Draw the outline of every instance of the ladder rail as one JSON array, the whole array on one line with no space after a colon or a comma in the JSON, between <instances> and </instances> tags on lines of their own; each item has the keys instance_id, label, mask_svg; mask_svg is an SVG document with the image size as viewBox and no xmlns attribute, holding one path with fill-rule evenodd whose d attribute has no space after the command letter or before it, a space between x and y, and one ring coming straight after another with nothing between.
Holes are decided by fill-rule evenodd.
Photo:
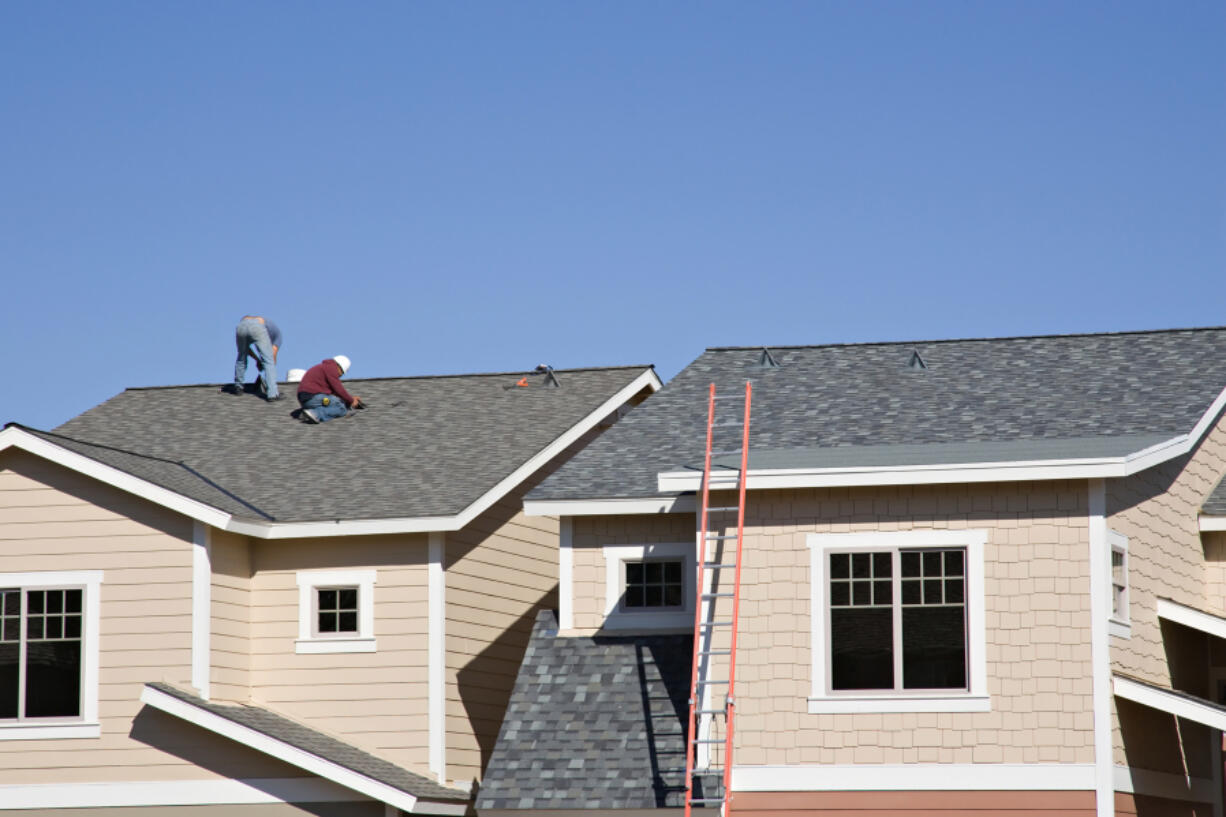
<instances>
[{"instance_id":1,"label":"ladder rail","mask_svg":"<svg viewBox=\"0 0 1226 817\"><path fill-rule=\"evenodd\" d=\"M725 719L725 739L723 793L725 800L724 817L728 817L728 806L731 802L731 775L733 760L733 741L736 701L735 692L736 659L739 624L739 602L743 560L742 556L746 499L750 418L752 384L747 382L745 389L744 418L742 434L741 465L738 490L738 512L731 634L727 707Z\"/></svg>"}]
</instances>

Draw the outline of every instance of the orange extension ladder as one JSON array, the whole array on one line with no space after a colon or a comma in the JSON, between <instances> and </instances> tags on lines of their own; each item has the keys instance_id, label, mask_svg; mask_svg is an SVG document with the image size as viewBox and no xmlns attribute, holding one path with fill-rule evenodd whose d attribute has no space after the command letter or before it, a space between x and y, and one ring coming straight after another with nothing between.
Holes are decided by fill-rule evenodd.
<instances>
[{"instance_id":1,"label":"orange extension ladder","mask_svg":"<svg viewBox=\"0 0 1226 817\"><path fill-rule=\"evenodd\" d=\"M739 400L742 396L717 397L714 382L709 387L706 441L701 492L695 595L694 647L689 702L686 762L685 817L691 817L692 806L707 808L719 803L723 816L728 816L732 800L730 787L732 763L735 704L735 680L750 413L752 386L746 381L743 401L744 411L742 420L716 422L717 401ZM735 504L718 507L710 506L712 456L740 455ZM715 431L722 428L740 428L740 438L737 447L713 451ZM713 705L713 693L724 690L723 706ZM728 533L731 514L735 513L735 534ZM722 717L723 736L712 737ZM700 750L709 756L699 770ZM727 544L735 541L735 550L730 560ZM726 590L728 572L733 574L731 591ZM696 785L696 780L711 782L707 785Z\"/></svg>"}]
</instances>

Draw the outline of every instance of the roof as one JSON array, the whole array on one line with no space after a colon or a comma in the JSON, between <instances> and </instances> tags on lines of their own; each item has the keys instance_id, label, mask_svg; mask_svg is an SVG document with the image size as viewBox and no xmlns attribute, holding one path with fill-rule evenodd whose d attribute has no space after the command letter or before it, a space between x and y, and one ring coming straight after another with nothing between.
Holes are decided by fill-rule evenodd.
<instances>
[{"instance_id":1,"label":"roof","mask_svg":"<svg viewBox=\"0 0 1226 817\"><path fill-rule=\"evenodd\" d=\"M458 514L569 433L574 437L593 426L649 382L659 384L649 366L565 370L556 372L560 387L547 386L542 375L527 375L527 388L514 386L523 373L355 380L347 383L370 407L347 418L313 426L292 419L298 407L288 386L289 399L269 404L250 393L236 396L209 385L129 389L49 432L27 430L47 442L240 519L274 523L419 517L447 517Z\"/></svg>"},{"instance_id":2,"label":"roof","mask_svg":"<svg viewBox=\"0 0 1226 817\"><path fill-rule=\"evenodd\" d=\"M1226 476L1217 485L1206 500L1203 505L1200 512L1204 515L1217 516L1226 516Z\"/></svg>"},{"instance_id":3,"label":"roof","mask_svg":"<svg viewBox=\"0 0 1226 817\"><path fill-rule=\"evenodd\" d=\"M708 386L714 382L720 395L742 395L745 381L752 381L751 468L867 467L987 462L997 458L1044 460L1134 454L1160 441L1191 434L1218 403L1226 383L1226 327L1144 332L770 348L777 367L762 366L762 347L709 348L646 403L528 494L531 501L637 498L663 495L656 475L699 466L702 457Z\"/></svg>"},{"instance_id":4,"label":"roof","mask_svg":"<svg viewBox=\"0 0 1226 817\"><path fill-rule=\"evenodd\" d=\"M467 792L441 786L433 781L322 732L261 707L238 704L222 704L211 702L166 683L148 683L142 701L162 710L185 718L213 731L227 733L226 722L241 728L226 736L237 737L245 743L271 749L270 753L296 765L318 773L322 768L328 778L343 784L356 784L355 789L377 798L391 793L400 805L416 810L414 800L424 800L439 803L465 804L470 798ZM397 800L395 793L410 795L411 801ZM252 735L270 739L264 743L250 739ZM328 766L342 771L338 774L326 774ZM438 809L425 809L430 813L438 813ZM306 753L305 763L299 753ZM462 806L455 814L463 813Z\"/></svg>"},{"instance_id":5,"label":"roof","mask_svg":"<svg viewBox=\"0 0 1226 817\"><path fill-rule=\"evenodd\" d=\"M692 640L690 635L557 637L557 619L551 610L539 613L476 804L477 810L514 809L628 809L683 806L686 719Z\"/></svg>"}]
</instances>

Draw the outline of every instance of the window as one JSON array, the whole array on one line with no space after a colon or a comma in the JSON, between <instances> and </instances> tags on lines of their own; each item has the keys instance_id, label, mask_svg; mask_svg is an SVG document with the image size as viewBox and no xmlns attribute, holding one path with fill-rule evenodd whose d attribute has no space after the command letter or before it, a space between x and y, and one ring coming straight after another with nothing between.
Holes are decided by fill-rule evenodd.
<instances>
[{"instance_id":1,"label":"window","mask_svg":"<svg viewBox=\"0 0 1226 817\"><path fill-rule=\"evenodd\" d=\"M374 633L374 588L376 577L375 570L342 570L338 571L303 571L298 573L297 579L299 590L299 635L296 645L296 653L374 652L377 648Z\"/></svg>"},{"instance_id":2,"label":"window","mask_svg":"<svg viewBox=\"0 0 1226 817\"><path fill-rule=\"evenodd\" d=\"M693 626L692 586L696 568L693 555L694 545L687 543L661 543L645 545L609 546L602 548L606 563L606 600L604 629L687 629Z\"/></svg>"},{"instance_id":3,"label":"window","mask_svg":"<svg viewBox=\"0 0 1226 817\"><path fill-rule=\"evenodd\" d=\"M18 738L95 737L100 733L97 717L98 634L100 571L0 574L0 740Z\"/></svg>"},{"instance_id":4,"label":"window","mask_svg":"<svg viewBox=\"0 0 1226 817\"><path fill-rule=\"evenodd\" d=\"M982 552L986 535L981 531L912 531L904 532L811 535L813 677L809 711L977 711L988 709L984 650Z\"/></svg>"},{"instance_id":5,"label":"window","mask_svg":"<svg viewBox=\"0 0 1226 817\"><path fill-rule=\"evenodd\" d=\"M1109 530L1107 536L1110 548L1111 567L1110 571L1112 591L1111 596L1111 613L1108 623L1109 633L1124 638L1130 638L1128 555L1128 538L1117 532Z\"/></svg>"}]
</instances>

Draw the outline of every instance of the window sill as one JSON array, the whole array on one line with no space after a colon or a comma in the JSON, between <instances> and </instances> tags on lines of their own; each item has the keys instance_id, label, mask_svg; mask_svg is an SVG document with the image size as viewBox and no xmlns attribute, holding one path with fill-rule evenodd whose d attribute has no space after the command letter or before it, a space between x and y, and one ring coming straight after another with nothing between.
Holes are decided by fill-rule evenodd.
<instances>
[{"instance_id":1,"label":"window sill","mask_svg":"<svg viewBox=\"0 0 1226 817\"><path fill-rule=\"evenodd\" d=\"M22 723L0 723L0 741L9 740L75 739L101 737L100 723L85 723L81 722L40 724L26 722Z\"/></svg>"},{"instance_id":2,"label":"window sill","mask_svg":"<svg viewBox=\"0 0 1226 817\"><path fill-rule=\"evenodd\" d=\"M659 612L615 612L607 615L601 628L603 630L618 630L637 631L641 630L682 629L692 631L694 624L694 612L681 610L683 611Z\"/></svg>"},{"instance_id":3,"label":"window sill","mask_svg":"<svg viewBox=\"0 0 1226 817\"><path fill-rule=\"evenodd\" d=\"M299 654L359 653L371 653L376 652L376 638L348 638L295 640L295 652Z\"/></svg>"},{"instance_id":4,"label":"window sill","mask_svg":"<svg viewBox=\"0 0 1226 817\"><path fill-rule=\"evenodd\" d=\"M1108 626L1108 630L1110 635L1125 639L1130 639L1131 635L1131 628L1130 623L1114 619L1109 619Z\"/></svg>"},{"instance_id":5,"label":"window sill","mask_svg":"<svg viewBox=\"0 0 1226 817\"><path fill-rule=\"evenodd\" d=\"M980 695L958 694L946 696L923 695L910 697L898 696L822 697L808 699L808 712L812 714L833 713L919 713L942 712L986 712L991 710L990 695Z\"/></svg>"}]
</instances>

